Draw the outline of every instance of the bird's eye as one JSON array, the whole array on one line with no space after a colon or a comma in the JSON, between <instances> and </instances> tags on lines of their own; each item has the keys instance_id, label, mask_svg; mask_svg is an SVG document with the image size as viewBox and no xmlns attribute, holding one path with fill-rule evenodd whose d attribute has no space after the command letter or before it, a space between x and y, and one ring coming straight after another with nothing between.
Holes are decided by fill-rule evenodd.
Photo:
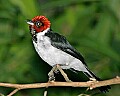
<instances>
[{"instance_id":1,"label":"bird's eye","mask_svg":"<svg viewBox=\"0 0 120 96\"><path fill-rule=\"evenodd\" d=\"M38 28L43 25L42 24L42 23L38 21L37 20L36 25Z\"/></svg>"}]
</instances>

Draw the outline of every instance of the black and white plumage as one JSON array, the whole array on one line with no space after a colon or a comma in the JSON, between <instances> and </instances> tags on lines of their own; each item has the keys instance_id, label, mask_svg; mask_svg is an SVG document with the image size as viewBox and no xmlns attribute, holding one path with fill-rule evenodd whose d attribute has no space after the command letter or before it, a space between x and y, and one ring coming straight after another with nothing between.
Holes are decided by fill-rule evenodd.
<instances>
[{"instance_id":1,"label":"black and white plumage","mask_svg":"<svg viewBox=\"0 0 120 96\"><path fill-rule=\"evenodd\" d=\"M81 71L89 78L93 78L99 81L100 80L102 80L96 76L93 72L89 70L84 60L84 59L80 53L73 47L70 44L66 39L64 36L57 34L59 33L54 33L50 28L50 21L44 16L37 16L32 19L33 20L28 20L27 22L29 25L30 30L32 35L33 41L33 43L37 52L41 58L51 66L53 66L57 64L60 64L61 68L64 69L71 69L71 68L77 71ZM99 88L101 92L107 92L110 87L111 86L104 86Z\"/></svg>"}]
</instances>

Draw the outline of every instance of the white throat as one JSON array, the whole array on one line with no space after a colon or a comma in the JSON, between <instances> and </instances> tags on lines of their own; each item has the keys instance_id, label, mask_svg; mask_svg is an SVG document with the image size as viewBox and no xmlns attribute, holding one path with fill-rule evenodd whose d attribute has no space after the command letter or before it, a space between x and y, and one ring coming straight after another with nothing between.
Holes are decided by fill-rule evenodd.
<instances>
[{"instance_id":1,"label":"white throat","mask_svg":"<svg viewBox=\"0 0 120 96\"><path fill-rule=\"evenodd\" d=\"M45 35L45 33L47 33L50 28L47 28L47 29L43 31L38 33L38 35Z\"/></svg>"},{"instance_id":2,"label":"white throat","mask_svg":"<svg viewBox=\"0 0 120 96\"><path fill-rule=\"evenodd\" d=\"M46 33L47 33L50 28L47 28L47 29L43 31L38 33L37 35L37 39L43 40L43 38L45 34Z\"/></svg>"}]
</instances>

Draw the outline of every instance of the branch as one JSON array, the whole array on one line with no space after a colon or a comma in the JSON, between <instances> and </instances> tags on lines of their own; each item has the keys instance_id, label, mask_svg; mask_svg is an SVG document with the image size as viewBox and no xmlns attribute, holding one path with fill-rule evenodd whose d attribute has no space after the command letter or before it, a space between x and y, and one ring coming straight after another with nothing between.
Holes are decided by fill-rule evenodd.
<instances>
[{"instance_id":1,"label":"branch","mask_svg":"<svg viewBox=\"0 0 120 96\"><path fill-rule=\"evenodd\" d=\"M42 83L28 84L16 84L4 83L0 83L0 86L4 87L15 88L15 90L14 90L8 95L6 96L11 96L17 92L18 91L22 89L38 88L48 87L53 86L64 86L79 87L89 87L90 91L91 90L98 87L103 86L116 84L120 84L120 77L116 76L118 77L112 79L101 81L92 81L88 82L90 81L86 82L52 82Z\"/></svg>"}]
</instances>

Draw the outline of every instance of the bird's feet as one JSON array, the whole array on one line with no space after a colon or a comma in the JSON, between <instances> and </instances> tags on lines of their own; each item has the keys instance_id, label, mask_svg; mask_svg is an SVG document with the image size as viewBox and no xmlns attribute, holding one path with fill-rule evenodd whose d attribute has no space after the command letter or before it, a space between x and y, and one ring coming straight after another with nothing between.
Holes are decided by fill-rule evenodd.
<instances>
[{"instance_id":1,"label":"bird's feet","mask_svg":"<svg viewBox=\"0 0 120 96\"><path fill-rule=\"evenodd\" d=\"M93 83L97 81L95 78L89 78L90 80L86 82L89 83ZM87 91L91 88L89 87L85 90Z\"/></svg>"},{"instance_id":2,"label":"bird's feet","mask_svg":"<svg viewBox=\"0 0 120 96\"><path fill-rule=\"evenodd\" d=\"M56 64L58 65L53 66L53 67L49 73L48 72L49 80L50 81L55 81L55 78L54 73L56 73L60 72L66 81L67 82L72 82L68 77L66 73L64 72L60 66L61 65Z\"/></svg>"},{"instance_id":3,"label":"bird's feet","mask_svg":"<svg viewBox=\"0 0 120 96\"><path fill-rule=\"evenodd\" d=\"M56 74L57 72L57 67L55 65L48 74L49 80L50 81L55 81L54 71Z\"/></svg>"},{"instance_id":4,"label":"bird's feet","mask_svg":"<svg viewBox=\"0 0 120 96\"><path fill-rule=\"evenodd\" d=\"M55 77L54 74L50 74L52 73L48 74L49 77L49 81L55 81Z\"/></svg>"}]
</instances>

